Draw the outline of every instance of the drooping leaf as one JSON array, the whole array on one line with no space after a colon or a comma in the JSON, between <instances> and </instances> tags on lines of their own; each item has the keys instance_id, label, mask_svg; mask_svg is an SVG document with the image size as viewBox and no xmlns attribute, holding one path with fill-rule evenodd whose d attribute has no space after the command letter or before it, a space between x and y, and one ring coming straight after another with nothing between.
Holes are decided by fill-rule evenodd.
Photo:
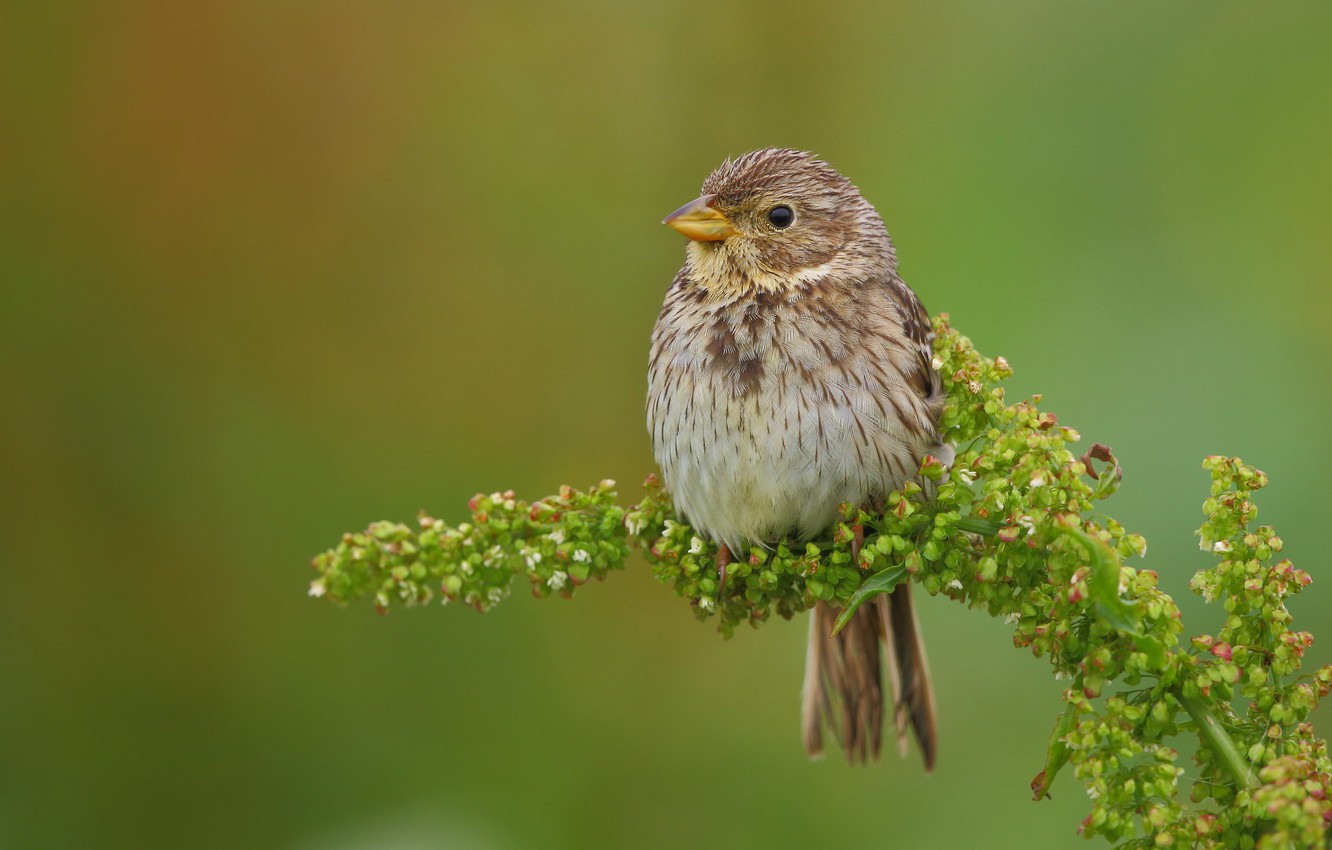
<instances>
[{"instance_id":1,"label":"drooping leaf","mask_svg":"<svg viewBox=\"0 0 1332 850\"><path fill-rule=\"evenodd\" d=\"M1077 705L1070 704L1058 719L1049 739L1046 762L1044 768L1032 781L1033 799L1039 801L1050 795L1049 790L1058 772L1069 761L1070 751L1064 739L1076 725L1079 713Z\"/></svg>"},{"instance_id":2,"label":"drooping leaf","mask_svg":"<svg viewBox=\"0 0 1332 850\"><path fill-rule=\"evenodd\" d=\"M857 609L867 601L877 595L890 592L898 585L905 581L908 574L905 566L896 566L884 569L867 579L855 592L835 622L832 634L837 634L846 624Z\"/></svg>"}]
</instances>

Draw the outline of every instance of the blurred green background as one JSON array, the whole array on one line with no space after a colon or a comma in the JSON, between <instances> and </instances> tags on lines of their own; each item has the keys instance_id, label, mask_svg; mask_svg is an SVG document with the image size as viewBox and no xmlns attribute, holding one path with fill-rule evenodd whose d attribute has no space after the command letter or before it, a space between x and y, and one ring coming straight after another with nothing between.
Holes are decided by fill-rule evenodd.
<instances>
[{"instance_id":1,"label":"blurred green background","mask_svg":"<svg viewBox=\"0 0 1332 850\"><path fill-rule=\"evenodd\" d=\"M1148 560L1177 598L1205 559L1192 536L1208 483L1198 464L1207 453L1240 454L1273 476L1262 507L1316 583L1294 605L1298 623L1320 635L1310 663L1332 661L1332 571L1319 547L1327 538L1332 152L1332 8L1328 3L1149 2L649 3L142 2L5 4L0 11L0 262L0 363L4 509L0 513L0 847L368 848L1063 847L1074 843L1087 800L1070 776L1040 805L1029 794L1059 702L1045 664L1010 648L1007 628L942 600L921 599L943 730L938 770L926 777L915 758L863 770L802 757L797 718L805 624L779 622L724 643L639 565L569 602L516 597L487 617L448 608L386 616L307 600L308 557L375 518L411 519L421 507L457 521L473 492L511 486L529 497L614 476L632 498L652 462L642 414L647 338L684 241L659 224L725 156L776 143L815 150L852 178L885 216L909 283L991 355L1005 354L1017 370L1012 393L1042 392L1061 421L1116 449L1128 474L1109 510L1151 542ZM1186 632L1214 629L1219 616L1187 598Z\"/></svg>"}]
</instances>

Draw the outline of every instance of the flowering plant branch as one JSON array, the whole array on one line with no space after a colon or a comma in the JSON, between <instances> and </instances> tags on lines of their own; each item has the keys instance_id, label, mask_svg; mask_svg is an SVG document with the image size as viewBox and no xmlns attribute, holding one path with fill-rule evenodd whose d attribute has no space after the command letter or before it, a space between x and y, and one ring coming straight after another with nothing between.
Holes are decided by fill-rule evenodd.
<instances>
[{"instance_id":1,"label":"flowering plant branch","mask_svg":"<svg viewBox=\"0 0 1332 850\"><path fill-rule=\"evenodd\" d=\"M612 481L526 503L510 492L479 495L470 502L471 521L454 526L423 514L414 525L377 522L315 558L310 594L342 602L369 597L382 612L394 605L461 602L483 611L506 598L514 576L525 576L536 596L571 596L580 585L623 567L634 548L641 550L657 576L728 637L741 622L759 626L775 612L786 619L824 600L849 610L905 579L1012 624L1014 644L1050 661L1055 677L1071 681L1032 791L1041 800L1065 766L1085 785L1092 807L1080 830L1132 847L1321 847L1332 819L1332 762L1307 717L1332 687L1332 666L1301 675L1301 660L1313 636L1293 629L1285 600L1310 582L1308 574L1278 557L1283 545L1270 526L1256 526L1253 493L1267 485L1266 475L1234 458L1207 457L1212 486L1200 532L1202 547L1220 560L1194 577L1190 588L1226 610L1221 628L1183 641L1179 608L1157 585L1157 573L1138 566L1147 543L1096 508L1119 487L1121 472L1112 452L1101 444L1077 456L1078 434L1039 408L1040 397L1008 405L999 382L1013 374L1003 358L983 358L942 316L935 319L935 365L944 377L948 400L942 424L945 439L958 448L950 467L934 456L923 459L919 478L890 496L881 514L845 507L825 540L752 549L728 565L725 583L716 576L716 547L676 518L669 498L653 475L639 504L619 507ZM1196 772L1182 801L1177 751L1168 742L1182 734L1197 735ZM865 542L853 559L851 541L859 535Z\"/></svg>"}]
</instances>

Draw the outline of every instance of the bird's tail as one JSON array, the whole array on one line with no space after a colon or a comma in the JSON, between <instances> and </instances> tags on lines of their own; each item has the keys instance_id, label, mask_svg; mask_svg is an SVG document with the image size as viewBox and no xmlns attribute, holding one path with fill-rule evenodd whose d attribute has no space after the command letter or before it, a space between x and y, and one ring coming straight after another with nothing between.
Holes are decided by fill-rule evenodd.
<instances>
[{"instance_id":1,"label":"bird's tail","mask_svg":"<svg viewBox=\"0 0 1332 850\"><path fill-rule=\"evenodd\" d=\"M822 602L816 605L811 617L802 700L802 730L805 748L812 758L823 755L822 733L826 721L852 764L878 758L881 746L884 699L881 646L886 647L888 679L893 697L893 716L901 754L906 755L908 725L915 734L928 771L934 766L936 743L934 704L930 675L908 584L901 584L889 594L862 605L837 636L830 635L839 610Z\"/></svg>"}]
</instances>

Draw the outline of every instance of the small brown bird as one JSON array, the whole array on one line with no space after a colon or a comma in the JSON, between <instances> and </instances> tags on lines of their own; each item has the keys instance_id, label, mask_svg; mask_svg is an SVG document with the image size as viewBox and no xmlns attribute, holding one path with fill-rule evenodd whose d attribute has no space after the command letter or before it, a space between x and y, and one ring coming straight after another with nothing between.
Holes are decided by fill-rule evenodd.
<instances>
[{"instance_id":1,"label":"small brown bird","mask_svg":"<svg viewBox=\"0 0 1332 850\"><path fill-rule=\"evenodd\" d=\"M748 546L807 540L830 527L842 502L873 508L916 474L924 454L952 457L939 440L938 425L944 402L940 378L932 364L931 325L919 299L898 275L895 251L880 216L845 177L807 152L766 148L725 162L703 182L702 196L673 212L664 222L689 238L685 263L670 287L652 337L647 415L655 456L678 510L695 528L720 544L719 570ZM914 731L929 770L937 751L931 683L908 584L861 607L837 637L829 636L838 611L820 602L811 618L802 703L803 740L810 756L822 755L822 726L831 726L849 760L860 763L879 755L883 712L881 645L885 645L898 741L905 754L908 724Z\"/></svg>"}]
</instances>

